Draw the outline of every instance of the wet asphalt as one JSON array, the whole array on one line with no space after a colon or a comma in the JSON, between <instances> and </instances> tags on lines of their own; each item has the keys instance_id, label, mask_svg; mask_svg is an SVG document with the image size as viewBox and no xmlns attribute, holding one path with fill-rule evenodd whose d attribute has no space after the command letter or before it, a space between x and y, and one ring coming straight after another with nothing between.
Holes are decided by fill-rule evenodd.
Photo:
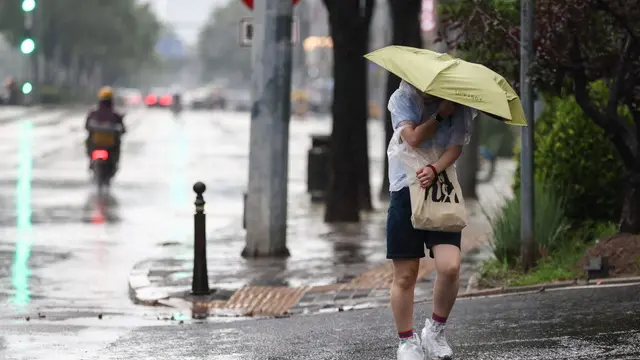
<instances>
[{"instance_id":1,"label":"wet asphalt","mask_svg":"<svg viewBox=\"0 0 640 360\"><path fill-rule=\"evenodd\" d=\"M233 318L214 318L201 323L169 309L138 306L130 301L126 282L131 268L142 259L190 256L183 248L192 239L193 183L202 180L210 186L206 194L209 231L220 238L237 231L242 213L242 193L246 185L249 120L248 113L188 112L177 122L165 110L127 109L129 132L125 138L121 168L107 202L99 201L90 182L82 142L84 113L60 109L36 112L16 109L9 115L0 108L0 307L0 360L73 359L394 359L395 342L389 309L381 309L270 320L237 321ZM639 287L568 291L513 297L461 301L453 318L451 339L462 359L592 359L640 359ZM304 193L309 133L327 133L331 127L327 120L315 119L292 126L290 193ZM222 254L239 252L238 244L217 243L214 249ZM297 242L291 244L292 252L317 251ZM372 154L374 176L383 152ZM295 210L296 197L290 199Z\"/></svg>"},{"instance_id":2,"label":"wet asphalt","mask_svg":"<svg viewBox=\"0 0 640 360\"><path fill-rule=\"evenodd\" d=\"M99 360L144 359L223 360L252 359L277 360L283 359L344 360L394 359L397 343L389 308L375 309L277 319L241 321L226 323L165 321L162 325L128 328L105 319L79 325L63 321L35 321L2 325L3 339L0 343L0 358L8 360L37 359L84 359ZM528 360L561 359L588 360L594 359L637 360L640 356L640 285L633 286L580 289L459 301L449 322L449 338L458 359L499 359ZM417 304L420 325L429 312L429 304Z\"/></svg>"}]
</instances>

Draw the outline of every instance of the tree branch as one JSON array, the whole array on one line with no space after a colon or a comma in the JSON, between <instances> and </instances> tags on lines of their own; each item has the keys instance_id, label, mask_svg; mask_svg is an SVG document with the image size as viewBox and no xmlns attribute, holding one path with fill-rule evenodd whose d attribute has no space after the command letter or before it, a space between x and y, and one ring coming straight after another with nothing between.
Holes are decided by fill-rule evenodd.
<instances>
[{"instance_id":1,"label":"tree branch","mask_svg":"<svg viewBox=\"0 0 640 360\"><path fill-rule=\"evenodd\" d=\"M625 86L625 78L629 71L630 58L631 38L627 37L620 55L620 59L616 75L614 80L611 84L609 88L610 91L609 96L606 113L608 117L618 116L618 107L622 91Z\"/></svg>"},{"instance_id":2,"label":"tree branch","mask_svg":"<svg viewBox=\"0 0 640 360\"><path fill-rule=\"evenodd\" d=\"M628 33L631 38L635 41L639 41L638 36L634 32L632 28L626 18L613 11L611 7L602 0L597 0L598 4L600 5L602 9L608 12L617 22L623 26Z\"/></svg>"},{"instance_id":3,"label":"tree branch","mask_svg":"<svg viewBox=\"0 0 640 360\"><path fill-rule=\"evenodd\" d=\"M574 35L570 50L570 56L572 61L579 65L572 69L574 81L574 93L576 101L588 117L590 118L607 133L622 159L627 168L632 168L635 164L634 147L635 140L629 137L630 131L626 131L626 127L617 114L612 117L607 116L598 109L591 100L589 94L589 86L579 47L578 39Z\"/></svg>"}]
</instances>

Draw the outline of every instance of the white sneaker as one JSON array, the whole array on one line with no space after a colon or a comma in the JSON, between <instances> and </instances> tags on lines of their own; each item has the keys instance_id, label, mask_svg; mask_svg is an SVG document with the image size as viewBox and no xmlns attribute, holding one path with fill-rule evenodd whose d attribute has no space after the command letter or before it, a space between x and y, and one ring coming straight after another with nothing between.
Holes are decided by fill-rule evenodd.
<instances>
[{"instance_id":1,"label":"white sneaker","mask_svg":"<svg viewBox=\"0 0 640 360\"><path fill-rule=\"evenodd\" d=\"M405 341L402 341L399 346L397 352L397 360L425 360L425 355L420 343L420 340L417 334L414 334L413 337Z\"/></svg>"},{"instance_id":2,"label":"white sneaker","mask_svg":"<svg viewBox=\"0 0 640 360\"><path fill-rule=\"evenodd\" d=\"M451 348L447 342L445 336L445 325L435 322L430 319L426 319L425 327L422 331L422 346L426 355L426 360L451 360L453 356L453 353Z\"/></svg>"}]
</instances>

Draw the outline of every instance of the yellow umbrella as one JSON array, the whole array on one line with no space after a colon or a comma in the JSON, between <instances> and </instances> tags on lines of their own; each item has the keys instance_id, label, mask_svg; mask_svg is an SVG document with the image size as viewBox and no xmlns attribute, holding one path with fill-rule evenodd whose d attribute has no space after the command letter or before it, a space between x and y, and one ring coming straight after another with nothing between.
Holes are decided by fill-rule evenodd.
<instances>
[{"instance_id":1,"label":"yellow umbrella","mask_svg":"<svg viewBox=\"0 0 640 360\"><path fill-rule=\"evenodd\" d=\"M502 76L482 65L465 61L446 54L439 53L428 50L394 45L377 50L365 55L367 59L381 66L414 86L419 90L432 95L477 109L515 126L527 126L526 118L519 98L514 90Z\"/></svg>"}]
</instances>

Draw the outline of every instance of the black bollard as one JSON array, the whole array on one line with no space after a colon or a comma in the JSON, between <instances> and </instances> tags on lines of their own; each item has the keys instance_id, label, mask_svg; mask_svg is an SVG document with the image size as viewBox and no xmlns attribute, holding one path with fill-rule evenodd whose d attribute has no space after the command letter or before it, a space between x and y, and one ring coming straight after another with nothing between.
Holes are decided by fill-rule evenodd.
<instances>
[{"instance_id":1,"label":"black bollard","mask_svg":"<svg viewBox=\"0 0 640 360\"><path fill-rule=\"evenodd\" d=\"M192 295L206 295L210 294L208 279L206 247L206 216L204 212L205 201L203 195L207 187L201 182L197 182L193 187L194 192L196 193L194 221L194 261L192 283Z\"/></svg>"},{"instance_id":2,"label":"black bollard","mask_svg":"<svg viewBox=\"0 0 640 360\"><path fill-rule=\"evenodd\" d=\"M311 200L314 202L322 201L324 199L329 182L328 175L329 177L330 136L326 135L312 135L312 146L308 153L307 176L307 188L308 192L311 196Z\"/></svg>"},{"instance_id":3,"label":"black bollard","mask_svg":"<svg viewBox=\"0 0 640 360\"><path fill-rule=\"evenodd\" d=\"M246 229L246 213L247 199L247 195L246 191L243 195L243 214L242 223L243 229L247 230Z\"/></svg>"}]
</instances>

